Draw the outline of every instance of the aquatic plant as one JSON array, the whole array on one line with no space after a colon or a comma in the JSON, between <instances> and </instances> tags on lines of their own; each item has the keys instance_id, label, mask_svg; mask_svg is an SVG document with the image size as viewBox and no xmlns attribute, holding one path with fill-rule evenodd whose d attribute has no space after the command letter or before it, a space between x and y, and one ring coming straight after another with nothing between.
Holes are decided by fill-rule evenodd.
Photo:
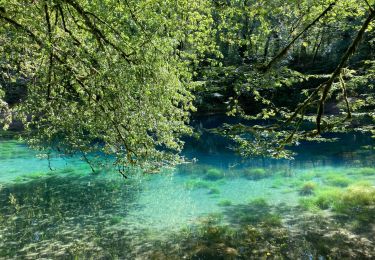
<instances>
[{"instance_id":1,"label":"aquatic plant","mask_svg":"<svg viewBox=\"0 0 375 260\"><path fill-rule=\"evenodd\" d=\"M178 166L177 169L177 174L190 176L188 177L191 178L205 178L206 173L211 170L216 170L221 171L220 169L216 168L215 168L211 165L196 163L186 163L188 164L183 164Z\"/></svg>"},{"instance_id":2,"label":"aquatic plant","mask_svg":"<svg viewBox=\"0 0 375 260\"><path fill-rule=\"evenodd\" d=\"M328 175L332 175L343 174L345 172L346 168L330 167L324 167L316 169L315 168L314 172L317 173L318 177L323 177Z\"/></svg>"},{"instance_id":3,"label":"aquatic plant","mask_svg":"<svg viewBox=\"0 0 375 260\"><path fill-rule=\"evenodd\" d=\"M329 175L325 177L324 183L328 185L336 186L341 187L346 187L354 181L346 177L339 174L334 174L336 175Z\"/></svg>"},{"instance_id":4,"label":"aquatic plant","mask_svg":"<svg viewBox=\"0 0 375 260\"><path fill-rule=\"evenodd\" d=\"M279 178L275 179L272 183L271 188L275 188L273 189L279 188L284 185L285 185L285 180L281 178Z\"/></svg>"},{"instance_id":5,"label":"aquatic plant","mask_svg":"<svg viewBox=\"0 0 375 260\"><path fill-rule=\"evenodd\" d=\"M280 217L276 214L268 214L276 209L272 207L267 206L262 215L262 221L258 221L252 223L251 215L257 214L253 210L247 211L249 205L237 205L225 210L225 215L231 219L238 218L238 214L232 214L239 210L250 216L245 222L236 222L237 226L234 227L217 223L204 224L199 228L199 232L189 233L188 237L180 238L179 248L180 252L186 252L183 258L192 259L282 259L289 257L293 259L303 258L303 255L314 250L316 245L305 240L305 236L306 232L300 232L294 229L294 236L285 228L281 225ZM267 204L263 199L256 199L253 204L263 208ZM233 253L233 255L226 255L228 251ZM299 222L292 221L294 226ZM328 250L327 255L331 253Z\"/></svg>"},{"instance_id":6,"label":"aquatic plant","mask_svg":"<svg viewBox=\"0 0 375 260\"><path fill-rule=\"evenodd\" d=\"M260 208L265 207L269 207L269 205L266 199L261 197L257 198L251 198L249 204L252 207Z\"/></svg>"},{"instance_id":7,"label":"aquatic plant","mask_svg":"<svg viewBox=\"0 0 375 260\"><path fill-rule=\"evenodd\" d=\"M218 205L224 207L231 206L232 205L232 201L231 201L227 199L223 199L225 200L220 200L218 203Z\"/></svg>"},{"instance_id":8,"label":"aquatic plant","mask_svg":"<svg viewBox=\"0 0 375 260\"><path fill-rule=\"evenodd\" d=\"M269 177L271 174L264 169L262 168L248 168L244 170L243 169L242 176L245 177L246 179L253 180L257 180Z\"/></svg>"},{"instance_id":9,"label":"aquatic plant","mask_svg":"<svg viewBox=\"0 0 375 260\"><path fill-rule=\"evenodd\" d=\"M291 188L285 188L287 189L283 189L281 192L282 194L286 194L290 193L295 192L295 189Z\"/></svg>"},{"instance_id":10,"label":"aquatic plant","mask_svg":"<svg viewBox=\"0 0 375 260\"><path fill-rule=\"evenodd\" d=\"M105 240L119 241L112 236L121 237L121 233L102 231L106 227L113 226L121 221L121 217L129 210L137 194L136 190L137 184L130 181L95 178L88 176L84 179L80 176L71 175L62 177L58 175L46 175L34 179L30 179L26 182L16 183L8 183L4 189L0 189L0 216L7 216L0 219L0 232L1 236L0 249L0 258L10 259L15 257L20 258L65 258L75 256L79 258L86 258L93 254L100 258L106 258L105 253L100 247L98 243L106 243ZM66 242L74 239L74 244ZM100 234L100 240L96 237ZM92 185L84 185L90 183Z\"/></svg>"},{"instance_id":11,"label":"aquatic plant","mask_svg":"<svg viewBox=\"0 0 375 260\"><path fill-rule=\"evenodd\" d=\"M110 225L115 225L120 223L123 219L123 218L124 217L120 216L114 215L116 216L111 216L110 221L109 219Z\"/></svg>"},{"instance_id":12,"label":"aquatic plant","mask_svg":"<svg viewBox=\"0 0 375 260\"><path fill-rule=\"evenodd\" d=\"M375 253L375 249L371 241L362 234L356 233L345 227L334 218L323 214L303 214L292 221L297 224L291 228L296 232L300 234L296 237L303 241L303 243L308 247L303 249L304 257L291 258L294 259L305 259L308 253L308 258L315 259L314 256L320 256L317 258L328 259L372 259Z\"/></svg>"},{"instance_id":13,"label":"aquatic plant","mask_svg":"<svg viewBox=\"0 0 375 260\"><path fill-rule=\"evenodd\" d=\"M216 187L211 187L210 186L209 191L208 193L212 195L215 195L220 194L220 189Z\"/></svg>"},{"instance_id":14,"label":"aquatic plant","mask_svg":"<svg viewBox=\"0 0 375 260\"><path fill-rule=\"evenodd\" d=\"M274 227L281 226L282 224L282 219L281 215L277 214L270 214L266 216L265 216L262 221L264 226L269 226Z\"/></svg>"},{"instance_id":15,"label":"aquatic plant","mask_svg":"<svg viewBox=\"0 0 375 260\"><path fill-rule=\"evenodd\" d=\"M231 230L229 226L227 226L219 225L208 223L207 224L200 227L199 234L201 234L202 239L203 239L210 242L211 243L220 242L224 242L228 233L231 233Z\"/></svg>"},{"instance_id":16,"label":"aquatic plant","mask_svg":"<svg viewBox=\"0 0 375 260\"><path fill-rule=\"evenodd\" d=\"M202 224L207 224L211 225L215 224L217 225L221 223L224 217L224 216L222 212L213 212L204 216L203 218L199 219L199 223Z\"/></svg>"},{"instance_id":17,"label":"aquatic plant","mask_svg":"<svg viewBox=\"0 0 375 260\"><path fill-rule=\"evenodd\" d=\"M216 185L225 185L227 183L225 179L220 179L216 181L213 183Z\"/></svg>"},{"instance_id":18,"label":"aquatic plant","mask_svg":"<svg viewBox=\"0 0 375 260\"><path fill-rule=\"evenodd\" d=\"M279 168L275 169L276 170L274 175L277 176L286 177L290 177L294 176L295 173L294 172L291 167L277 167Z\"/></svg>"},{"instance_id":19,"label":"aquatic plant","mask_svg":"<svg viewBox=\"0 0 375 260\"><path fill-rule=\"evenodd\" d=\"M33 172L35 173L31 173L24 176L24 178L35 179L37 179L45 176L47 174L44 172Z\"/></svg>"},{"instance_id":20,"label":"aquatic plant","mask_svg":"<svg viewBox=\"0 0 375 260\"><path fill-rule=\"evenodd\" d=\"M374 214L371 210L372 206L365 203L364 196L353 195L344 202L343 195L348 189L340 189L342 198L332 199L325 203L319 201L317 197L324 197L327 190L332 189L323 185L336 185L328 182L337 171L330 171L315 180L319 183L310 197L300 197L300 208L292 208L288 202L289 213L279 210L278 206L270 205L265 198L251 199L249 203L239 204L218 198L212 198L225 182L225 178L212 181L204 178L201 170L198 175L192 174L188 177L200 176L196 180L207 184L196 184L203 189L191 195L198 195L205 200L211 198L210 205L216 203L225 214L222 222L210 220L200 223L201 229L195 226L194 220L187 222L188 231L181 237L176 233L155 237L157 228L138 230L132 225L128 226L126 214L132 206L143 207L138 201L127 200L128 192L124 193L122 182L114 181L95 176L89 178L85 175L78 176L76 170L65 169L49 172L52 176L43 176L36 172L35 178L19 177L19 181L28 181L28 185L24 183L8 184L0 192L0 259L12 259L18 257L27 259L48 258L109 259L113 258L124 259L202 259L209 257L213 259L256 259L269 258L282 259L288 257L292 259L302 259L309 253L325 257L347 255L351 248L356 248L351 258L360 259L371 254L375 250L366 248L366 243L372 244L372 239L366 241L359 233L351 233L347 231L369 232ZM284 178L278 173L274 173L275 178L271 178L263 183L251 183L251 185L260 184L266 191L261 191L263 195L274 192L279 193L291 183L295 186L288 191L295 193L286 197L296 196L304 182L299 178ZM312 221L301 220L310 216L320 217L325 216L332 218L331 222L322 222L323 228L317 231ZM363 175L356 178L370 180L367 184L363 182L350 186L363 186L367 189L373 185L373 179ZM354 198L359 198L363 206L355 206L358 202L349 207L347 201L354 201ZM56 178L56 174L67 176L67 180ZM150 176L150 180L161 180L160 176ZM178 181L187 180L186 176L177 176ZM281 190L266 189L273 184ZM287 224L293 232L289 234L283 223ZM154 182L145 182L141 180L148 185L154 185ZM208 222L211 228L202 227ZM299 225L310 227L302 230ZM332 211L320 211L321 207ZM302 208L313 212L302 212ZM351 240L346 235L356 237ZM237 179L232 183L243 182ZM96 192L89 192L90 187ZM214 194L208 196L212 189ZM259 194L257 189L254 194Z\"/></svg>"},{"instance_id":21,"label":"aquatic plant","mask_svg":"<svg viewBox=\"0 0 375 260\"><path fill-rule=\"evenodd\" d=\"M342 195L335 204L334 209L337 212L345 214L358 220L364 222L371 222L375 223L375 187L371 185L360 185L356 184L348 187Z\"/></svg>"},{"instance_id":22,"label":"aquatic plant","mask_svg":"<svg viewBox=\"0 0 375 260\"><path fill-rule=\"evenodd\" d=\"M229 226L220 224L215 219L211 221L210 218L201 222L194 228L195 232L189 232L181 233L179 237L177 237L175 241L179 241L178 251L185 253L178 257L168 254L170 255L164 259L179 259L183 258L190 259L233 259L239 255L238 251L235 247L236 230Z\"/></svg>"},{"instance_id":23,"label":"aquatic plant","mask_svg":"<svg viewBox=\"0 0 375 260\"><path fill-rule=\"evenodd\" d=\"M270 222L260 222L255 224L243 223L234 226L220 223L214 219L206 218L192 227L182 230L174 236L172 241L153 243L156 245L152 249L152 255L156 259L303 259L314 255L329 259L370 259L375 252L371 242L367 239L354 234L348 230L343 231L342 226L338 225L334 219L320 215L304 215L300 212L293 214L288 223L289 228ZM278 211L273 206L269 211ZM229 214L235 207L225 212ZM151 259L145 256L144 258Z\"/></svg>"},{"instance_id":24,"label":"aquatic plant","mask_svg":"<svg viewBox=\"0 0 375 260\"><path fill-rule=\"evenodd\" d=\"M331 187L319 191L315 197L306 199L299 200L300 206L308 210L325 209L331 209L335 212L346 215L351 218L364 222L369 222L374 221L375 211L375 188L371 184L362 183L356 184L350 186L345 189L339 189Z\"/></svg>"},{"instance_id":25,"label":"aquatic plant","mask_svg":"<svg viewBox=\"0 0 375 260\"><path fill-rule=\"evenodd\" d=\"M224 172L222 170L215 168L209 168L205 173L204 178L208 180L215 181L224 178L225 176Z\"/></svg>"},{"instance_id":26,"label":"aquatic plant","mask_svg":"<svg viewBox=\"0 0 375 260\"><path fill-rule=\"evenodd\" d=\"M298 202L300 207L301 207L305 210L311 211L314 212L319 210L320 209L317 205L315 200L313 199L315 198L307 197L309 198L303 197L305 198L300 198Z\"/></svg>"},{"instance_id":27,"label":"aquatic plant","mask_svg":"<svg viewBox=\"0 0 375 260\"><path fill-rule=\"evenodd\" d=\"M314 182L310 181L305 183L304 183L302 187L300 188L299 193L300 195L305 196L311 195L313 194L317 184Z\"/></svg>"},{"instance_id":28,"label":"aquatic plant","mask_svg":"<svg viewBox=\"0 0 375 260\"><path fill-rule=\"evenodd\" d=\"M88 165L79 165L79 166L72 168L74 167L64 167L62 170L62 172L67 173L73 173L77 170L81 170L89 168L86 166Z\"/></svg>"},{"instance_id":29,"label":"aquatic plant","mask_svg":"<svg viewBox=\"0 0 375 260\"><path fill-rule=\"evenodd\" d=\"M271 226L273 227L281 225L281 216L273 211L272 207L270 206L264 198L257 198L252 200L247 204L240 204L236 205L228 206L224 208L224 213L232 224L241 225L256 225Z\"/></svg>"},{"instance_id":30,"label":"aquatic plant","mask_svg":"<svg viewBox=\"0 0 375 260\"><path fill-rule=\"evenodd\" d=\"M286 185L291 189L289 190L295 190L293 191L300 189L300 188L305 182L297 178L295 179L293 179L287 182L286 181Z\"/></svg>"},{"instance_id":31,"label":"aquatic plant","mask_svg":"<svg viewBox=\"0 0 375 260\"><path fill-rule=\"evenodd\" d=\"M352 174L363 175L371 176L369 175L375 175L375 168L367 167L363 167L361 168L354 168L350 170L351 175Z\"/></svg>"},{"instance_id":32,"label":"aquatic plant","mask_svg":"<svg viewBox=\"0 0 375 260\"><path fill-rule=\"evenodd\" d=\"M302 208L310 210L322 209L323 210L331 208L335 207L334 206L337 202L341 195L342 191L341 189L334 187L326 187L328 188L321 189L316 191L314 196L309 198L301 199L299 200L299 204Z\"/></svg>"},{"instance_id":33,"label":"aquatic plant","mask_svg":"<svg viewBox=\"0 0 375 260\"><path fill-rule=\"evenodd\" d=\"M212 187L212 183L204 180L196 179L191 179L193 180L188 180L185 184L185 188L188 189L208 189Z\"/></svg>"},{"instance_id":34,"label":"aquatic plant","mask_svg":"<svg viewBox=\"0 0 375 260\"><path fill-rule=\"evenodd\" d=\"M331 187L329 187L325 189L319 191L317 195L314 199L314 203L321 209L326 209L333 208L342 194L342 190L337 188Z\"/></svg>"},{"instance_id":35,"label":"aquatic plant","mask_svg":"<svg viewBox=\"0 0 375 260\"><path fill-rule=\"evenodd\" d=\"M202 222L195 228L196 232L184 232L175 239L178 244L176 254L170 254L164 259L239 259L255 259L267 257L283 258L284 250L288 248L287 245L288 238L286 229L279 227L268 226L263 223L260 225L251 225L247 224L236 226L226 225L215 222ZM179 257L175 257L177 252Z\"/></svg>"},{"instance_id":36,"label":"aquatic plant","mask_svg":"<svg viewBox=\"0 0 375 260\"><path fill-rule=\"evenodd\" d=\"M309 181L319 176L320 176L319 171L308 171L310 172L299 173L298 176L298 180L305 181Z\"/></svg>"},{"instance_id":37,"label":"aquatic plant","mask_svg":"<svg viewBox=\"0 0 375 260\"><path fill-rule=\"evenodd\" d=\"M17 183L29 180L24 176L17 176L17 177L13 179L13 182Z\"/></svg>"}]
</instances>

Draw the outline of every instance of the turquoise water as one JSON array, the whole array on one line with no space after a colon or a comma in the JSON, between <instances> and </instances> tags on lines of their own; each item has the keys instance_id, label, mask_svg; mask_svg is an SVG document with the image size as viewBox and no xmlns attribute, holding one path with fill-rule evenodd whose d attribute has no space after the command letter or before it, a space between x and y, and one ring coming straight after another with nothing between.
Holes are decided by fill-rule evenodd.
<instances>
[{"instance_id":1,"label":"turquoise water","mask_svg":"<svg viewBox=\"0 0 375 260\"><path fill-rule=\"evenodd\" d=\"M228 141L203 130L201 139L188 139L184 154L188 159L196 158L197 162L184 164L174 169L165 169L159 174L148 175L132 173L127 180L108 167L93 175L89 166L78 157L70 158L55 154L50 160L29 149L21 142L7 139L0 142L0 259L19 258L34 259L38 258L149 259L230 259L289 258L293 259L358 258L375 258L374 240L375 234L375 156L373 148L373 140L369 137L357 134L342 135L337 143L303 144L295 149L299 154L294 161L272 160L262 158L242 159L230 151ZM215 126L215 122L205 121L196 123L203 128Z\"/></svg>"}]
</instances>

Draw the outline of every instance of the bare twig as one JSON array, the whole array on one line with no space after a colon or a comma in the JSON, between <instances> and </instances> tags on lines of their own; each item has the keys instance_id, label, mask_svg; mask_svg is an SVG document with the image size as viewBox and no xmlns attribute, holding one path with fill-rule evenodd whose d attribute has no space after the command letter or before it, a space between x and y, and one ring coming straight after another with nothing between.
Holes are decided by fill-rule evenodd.
<instances>
[{"instance_id":1,"label":"bare twig","mask_svg":"<svg viewBox=\"0 0 375 260\"><path fill-rule=\"evenodd\" d=\"M325 83L323 83L316 88L314 90L304 101L303 103L299 104L299 105L295 110L291 116L286 120L285 124L289 124L292 120L294 120L299 113L303 110L305 110L307 106L311 104L313 99L316 97L320 90L324 87Z\"/></svg>"}]
</instances>

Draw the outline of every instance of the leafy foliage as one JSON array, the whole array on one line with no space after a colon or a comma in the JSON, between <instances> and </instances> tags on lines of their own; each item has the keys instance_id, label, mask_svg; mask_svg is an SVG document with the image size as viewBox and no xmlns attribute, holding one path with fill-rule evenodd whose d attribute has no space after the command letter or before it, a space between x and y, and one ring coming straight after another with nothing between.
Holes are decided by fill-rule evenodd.
<instances>
[{"instance_id":1,"label":"leafy foliage","mask_svg":"<svg viewBox=\"0 0 375 260\"><path fill-rule=\"evenodd\" d=\"M16 1L0 1L1 45L1 71L5 84L12 82L25 82L27 86L27 99L23 100L13 107L13 115L22 120L25 126L25 136L32 147L40 149L57 149L66 153L81 153L85 155L89 153L99 151L116 156L116 164L122 166L131 163L142 163L147 160L155 162L159 166L177 159L172 151L179 151L183 144L179 137L192 132L188 124L190 112L195 109L192 103L193 97L190 92L192 72L191 68L194 63L203 58L206 53L216 51L209 29L211 25L210 7L206 1L142 1L78 1L74 0L52 1L36 1L28 2ZM1 110L7 109L6 104L1 103Z\"/></svg>"},{"instance_id":2,"label":"leafy foliage","mask_svg":"<svg viewBox=\"0 0 375 260\"><path fill-rule=\"evenodd\" d=\"M222 1L219 8L215 9L220 15L216 22L225 24L219 27L220 38L219 45L224 55L222 69L202 68L202 78L206 80L206 91L223 84L223 77L227 86L225 91L227 95L228 115L241 117L247 120L255 120L244 124L232 125L225 125L217 131L229 137L237 143L236 150L244 156L271 156L277 158L292 158L293 154L288 148L289 145L298 145L301 140L314 141L335 141L324 137L323 132L345 132L351 130L374 133L373 109L374 101L372 60L375 58L372 51L374 34L373 25L374 16L374 1L296 1L274 1L265 3L261 1Z\"/></svg>"},{"instance_id":3,"label":"leafy foliage","mask_svg":"<svg viewBox=\"0 0 375 260\"><path fill-rule=\"evenodd\" d=\"M14 117L22 120L26 130L24 136L32 147L46 151L53 148L68 154L81 153L85 159L88 153L100 152L114 156L116 165L122 167L131 164L139 164L153 168L176 162L181 158L176 155L184 145L180 137L193 132L188 125L191 112L195 111L194 96L198 96L196 104L218 112L216 105L222 105L229 115L241 117L246 120L257 120L249 125L225 125L218 131L233 139L242 155L270 156L278 158L292 158L293 154L287 149L289 145L298 145L301 140L328 141L322 133L330 131L341 132L351 130L375 133L373 109L375 105L374 90L374 30L375 4L373 0L354 1L332 0L272 1L234 0L224 1L150 0L102 1L74 0L10 1L0 0L0 50L2 54L0 61L1 74L0 111L4 128L8 127ZM25 86L27 93L14 102L5 102L14 85ZM211 98L213 105L205 105L207 98Z\"/></svg>"}]
</instances>

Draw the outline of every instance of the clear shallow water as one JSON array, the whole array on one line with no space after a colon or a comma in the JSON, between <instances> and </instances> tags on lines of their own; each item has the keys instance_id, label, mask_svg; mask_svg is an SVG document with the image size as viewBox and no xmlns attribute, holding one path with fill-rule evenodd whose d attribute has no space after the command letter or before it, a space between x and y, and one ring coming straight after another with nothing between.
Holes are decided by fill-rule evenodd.
<instances>
[{"instance_id":1,"label":"clear shallow water","mask_svg":"<svg viewBox=\"0 0 375 260\"><path fill-rule=\"evenodd\" d=\"M13 140L0 140L0 258L65 258L70 257L93 258L164 259L219 259L278 258L295 257L308 259L312 257L372 257L375 231L374 221L375 195L375 157L372 138L359 135L343 135L337 143L303 144L295 150L300 153L293 162L262 159L244 159L237 156L228 149L229 143L224 139L204 131L200 140L188 139L184 153L186 157L199 159L196 163L182 165L175 169L168 169L156 175L132 174L128 180L123 179L117 172L106 169L95 175L91 173L90 167L78 158L53 157L50 162L45 158L40 158L23 144ZM316 242L315 236L321 236L332 233L332 237L327 239L329 248L338 248L341 253L333 252ZM206 120L195 123L204 127L214 127L217 121ZM302 243L306 247L302 250L298 243ZM340 233L340 239L334 238ZM352 213L360 217L352 217Z\"/></svg>"}]
</instances>

